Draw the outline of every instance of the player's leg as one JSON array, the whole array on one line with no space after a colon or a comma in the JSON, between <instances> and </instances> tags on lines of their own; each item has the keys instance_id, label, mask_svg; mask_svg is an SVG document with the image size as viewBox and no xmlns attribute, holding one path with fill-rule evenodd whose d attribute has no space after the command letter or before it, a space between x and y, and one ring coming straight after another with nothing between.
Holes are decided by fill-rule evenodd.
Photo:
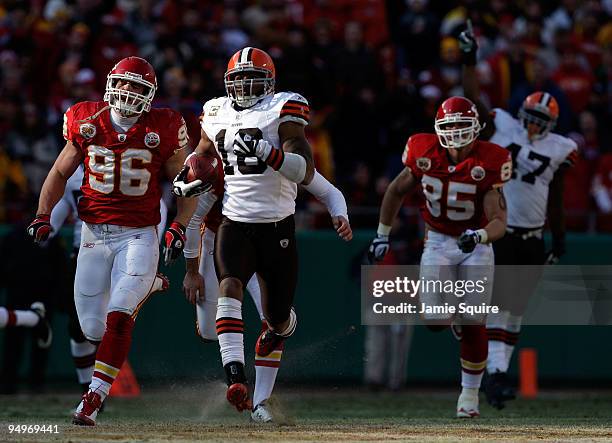
<instances>
[{"instance_id":1,"label":"player's leg","mask_svg":"<svg viewBox=\"0 0 612 443\"><path fill-rule=\"evenodd\" d=\"M391 333L390 326L386 325L370 325L366 327L365 344L364 381L370 389L378 389L387 385L386 375L387 357L387 351Z\"/></svg>"},{"instance_id":2,"label":"player's leg","mask_svg":"<svg viewBox=\"0 0 612 443\"><path fill-rule=\"evenodd\" d=\"M216 330L216 320L217 304L219 296L219 284L216 276L214 264L214 249L215 233L208 229L206 229L202 238L201 252L199 266L199 271L204 279L205 287L205 293L203 299L199 300L196 305L196 329L197 333L205 342L218 341Z\"/></svg>"},{"instance_id":3,"label":"player's leg","mask_svg":"<svg viewBox=\"0 0 612 443\"><path fill-rule=\"evenodd\" d=\"M270 355L283 341L294 333L297 325L297 316L292 304L297 286L298 263L297 246L295 238L295 226L293 216L273 224L265 225L257 238L257 272L261 279L265 288L262 299L262 309L268 324L268 329L261 334L256 344L256 354L263 358Z\"/></svg>"},{"instance_id":4,"label":"player's leg","mask_svg":"<svg viewBox=\"0 0 612 443\"><path fill-rule=\"evenodd\" d=\"M461 314L461 341L460 346L461 380L462 390L458 400L457 409L457 416L461 418L470 418L479 416L479 405L478 394L486 366L488 349L488 342L485 324L486 320L486 312L472 314L468 313ZM494 254L491 246L480 244L458 267L457 280L467 282L473 282L475 288L478 281L484 288L483 292L474 291L465 294L462 300L465 305L474 307L490 305L494 273Z\"/></svg>"},{"instance_id":5,"label":"player's leg","mask_svg":"<svg viewBox=\"0 0 612 443\"><path fill-rule=\"evenodd\" d=\"M220 296L217 303L216 326L222 361L227 378L228 390L226 396L229 402L236 407L239 412L253 407L249 396L246 377L244 370L244 324L242 318L242 309L243 289L254 273L256 257L253 239L256 235L254 224L238 223L224 217L218 229L215 240L215 268L219 283Z\"/></svg>"},{"instance_id":6,"label":"player's leg","mask_svg":"<svg viewBox=\"0 0 612 443\"><path fill-rule=\"evenodd\" d=\"M74 302L81 331L85 337L96 349L101 341L106 328L106 318L110 297L111 273L114 254L107 244L106 235L101 225L90 225L83 222L81 234L81 245L77 259L77 264L74 283ZM73 423L93 425L98 411L102 402L99 397L85 393L75 412L84 415L78 422L73 415ZM88 400L88 407L84 408L84 400Z\"/></svg>"},{"instance_id":7,"label":"player's leg","mask_svg":"<svg viewBox=\"0 0 612 443\"><path fill-rule=\"evenodd\" d=\"M166 227L168 210L167 206L163 197L160 200L160 222L156 228L158 240L160 244L164 236L164 232ZM163 274L159 272L156 275L154 283L151 289L151 293L156 292L161 292L166 291L169 287L170 283L168 277Z\"/></svg>"},{"instance_id":8,"label":"player's leg","mask_svg":"<svg viewBox=\"0 0 612 443\"><path fill-rule=\"evenodd\" d=\"M34 302L28 310L10 310L0 306L0 329L8 327L23 327L34 328L37 336L37 344L40 348L45 349L51 345L52 337L52 332L49 323L46 318L46 310L43 302Z\"/></svg>"},{"instance_id":9,"label":"player's leg","mask_svg":"<svg viewBox=\"0 0 612 443\"><path fill-rule=\"evenodd\" d=\"M277 349L265 358L255 354L255 372L256 372L254 393L253 398L253 411L251 415L254 422L270 422L273 418L270 410L267 408L266 403L272 393L280 365L283 351L282 343ZM256 307L262 323L261 333L267 330L268 326L263 313L262 304L262 290L263 282L260 283L257 275L253 275L247 285L247 289Z\"/></svg>"},{"instance_id":10,"label":"player's leg","mask_svg":"<svg viewBox=\"0 0 612 443\"><path fill-rule=\"evenodd\" d=\"M106 320L106 329L96 355L95 367L89 391L84 397L74 416L73 423L83 425L94 425L97 413L101 404L109 393L111 386L127 357L131 343L134 322L139 310L150 295L156 272L159 252L155 227L131 228L111 227L107 240L114 254L114 261L112 265L111 278L110 298Z\"/></svg>"},{"instance_id":11,"label":"player's leg","mask_svg":"<svg viewBox=\"0 0 612 443\"><path fill-rule=\"evenodd\" d=\"M414 325L406 325L396 324L390 326L390 352L388 356L389 362L389 379L387 384L390 389L395 391L401 389L405 386L407 369L407 361L413 333Z\"/></svg>"}]
</instances>

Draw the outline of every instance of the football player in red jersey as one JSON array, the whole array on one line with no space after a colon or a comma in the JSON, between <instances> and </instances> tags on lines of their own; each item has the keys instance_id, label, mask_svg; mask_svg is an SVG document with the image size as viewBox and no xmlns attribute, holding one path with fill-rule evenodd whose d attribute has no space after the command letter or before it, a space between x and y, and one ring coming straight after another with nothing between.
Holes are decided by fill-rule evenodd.
<instances>
[{"instance_id":1,"label":"football player in red jersey","mask_svg":"<svg viewBox=\"0 0 612 443\"><path fill-rule=\"evenodd\" d=\"M78 255L75 282L75 303L81 328L86 338L95 344L99 343L92 381L73 417L73 424L94 426L99 409L128 354L135 318L146 300L155 279L159 255L156 226L160 220L160 174L166 174L171 180L179 172L186 157L188 138L185 124L179 113L170 109L150 109L157 87L155 72L146 60L136 57L127 57L117 63L108 75L104 101L76 103L65 112L63 133L66 144L48 175L42 187L36 219L28 227L29 234L37 241L44 241L50 233L50 213L62 196L68 179L80 164L84 163L85 175L81 189L83 194L78 204L79 217L83 222L80 251ZM178 199L178 214L165 235L165 260L170 263L183 250L185 228L195 208L195 200Z\"/></svg>"},{"instance_id":2,"label":"football player in red jersey","mask_svg":"<svg viewBox=\"0 0 612 443\"><path fill-rule=\"evenodd\" d=\"M459 280L480 280L485 282L485 291L464 296L462 301L470 306L490 301L494 261L491 243L504 235L506 227L506 205L501 187L511 177L512 165L510 154L502 148L492 143L476 140L481 129L475 104L463 97L451 97L441 104L435 119L435 134L415 134L408 139L403 157L405 168L390 184L383 198L377 234L370 245L369 254L371 262L382 260L389 248L389 238L392 222L399 210L405 197L420 181L425 202L420 209L426 225L425 247L421 260L421 277L422 281ZM460 359L462 370L461 379L462 389L457 406L457 415L460 419L479 416L478 391L487 360L487 339L483 314L425 314L423 319L436 330L453 322L462 324L453 329L461 339ZM419 293L421 304L425 299L436 302L443 297L443 293L426 293Z\"/></svg>"}]
</instances>

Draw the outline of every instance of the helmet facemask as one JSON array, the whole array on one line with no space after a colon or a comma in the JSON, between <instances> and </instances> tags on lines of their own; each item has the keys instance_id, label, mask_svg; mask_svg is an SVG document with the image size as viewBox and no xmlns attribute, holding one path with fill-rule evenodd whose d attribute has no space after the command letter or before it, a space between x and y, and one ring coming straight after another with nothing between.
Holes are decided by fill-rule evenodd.
<instances>
[{"instance_id":1,"label":"helmet facemask","mask_svg":"<svg viewBox=\"0 0 612 443\"><path fill-rule=\"evenodd\" d=\"M264 97L274 93L274 85L275 81L270 71L266 69L259 68L252 66L246 67L237 67L226 72L224 80L227 95L234 103L243 108L248 108L253 106ZM243 78L236 80L235 77L242 74Z\"/></svg>"},{"instance_id":2,"label":"helmet facemask","mask_svg":"<svg viewBox=\"0 0 612 443\"><path fill-rule=\"evenodd\" d=\"M551 117L548 113L535 109L529 109L522 106L518 113L518 116L520 121L527 132L529 140L538 140L546 137L551 130L556 126L556 119Z\"/></svg>"},{"instance_id":3,"label":"helmet facemask","mask_svg":"<svg viewBox=\"0 0 612 443\"><path fill-rule=\"evenodd\" d=\"M477 137L481 129L481 126L477 118L473 117L465 116L458 114L453 115L451 114L435 121L434 127L440 143L444 148L451 149L460 149L472 143Z\"/></svg>"},{"instance_id":4,"label":"helmet facemask","mask_svg":"<svg viewBox=\"0 0 612 443\"><path fill-rule=\"evenodd\" d=\"M156 90L155 85L145 80L140 75L128 72L119 74L109 74L107 78L104 100L114 109L123 115L140 115L141 113L150 111L152 103ZM143 88L143 92L139 93L115 87L119 80L140 84Z\"/></svg>"}]
</instances>

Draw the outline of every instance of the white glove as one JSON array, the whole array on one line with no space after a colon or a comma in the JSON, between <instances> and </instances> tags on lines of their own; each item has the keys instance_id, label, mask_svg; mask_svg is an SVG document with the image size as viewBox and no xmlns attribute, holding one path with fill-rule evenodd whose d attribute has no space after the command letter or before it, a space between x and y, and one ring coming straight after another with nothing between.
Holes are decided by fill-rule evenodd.
<instances>
[{"instance_id":1,"label":"white glove","mask_svg":"<svg viewBox=\"0 0 612 443\"><path fill-rule=\"evenodd\" d=\"M239 133L235 136L233 151L235 155L242 155L246 157L257 157L262 160L266 160L274 147L266 140L253 138L251 135L243 133Z\"/></svg>"}]
</instances>

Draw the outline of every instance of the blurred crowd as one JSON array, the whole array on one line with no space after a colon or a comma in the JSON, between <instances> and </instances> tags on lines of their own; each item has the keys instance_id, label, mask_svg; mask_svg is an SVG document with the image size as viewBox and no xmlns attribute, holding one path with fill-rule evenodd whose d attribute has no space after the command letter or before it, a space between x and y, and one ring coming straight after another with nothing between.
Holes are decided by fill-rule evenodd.
<instances>
[{"instance_id":1,"label":"blurred crowd","mask_svg":"<svg viewBox=\"0 0 612 443\"><path fill-rule=\"evenodd\" d=\"M15 223L31 217L43 179L64 143L61 137L62 114L71 104L84 100L101 100L108 72L117 60L135 54L150 60L157 73L159 88L154 105L179 109L188 123L193 145L199 138L198 116L205 100L224 94L223 76L229 56L246 45L263 48L274 58L277 70L277 89L301 92L311 103L312 121L306 132L313 148L317 168L345 192L354 227L375 228L381 196L389 182L402 167L400 159L406 139L412 133L432 130L436 106L447 96L461 93L460 52L456 38L470 18L480 44L478 71L485 101L491 106L506 108L515 114L525 95L540 88L554 94L562 109L557 131L577 140L582 158L567 176L565 196L569 230L612 231L612 99L612 0L453 0L234 0L212 1L190 0L0 0L0 223ZM299 203L304 225L314 227L322 223L321 208L302 196Z\"/></svg>"}]
</instances>

